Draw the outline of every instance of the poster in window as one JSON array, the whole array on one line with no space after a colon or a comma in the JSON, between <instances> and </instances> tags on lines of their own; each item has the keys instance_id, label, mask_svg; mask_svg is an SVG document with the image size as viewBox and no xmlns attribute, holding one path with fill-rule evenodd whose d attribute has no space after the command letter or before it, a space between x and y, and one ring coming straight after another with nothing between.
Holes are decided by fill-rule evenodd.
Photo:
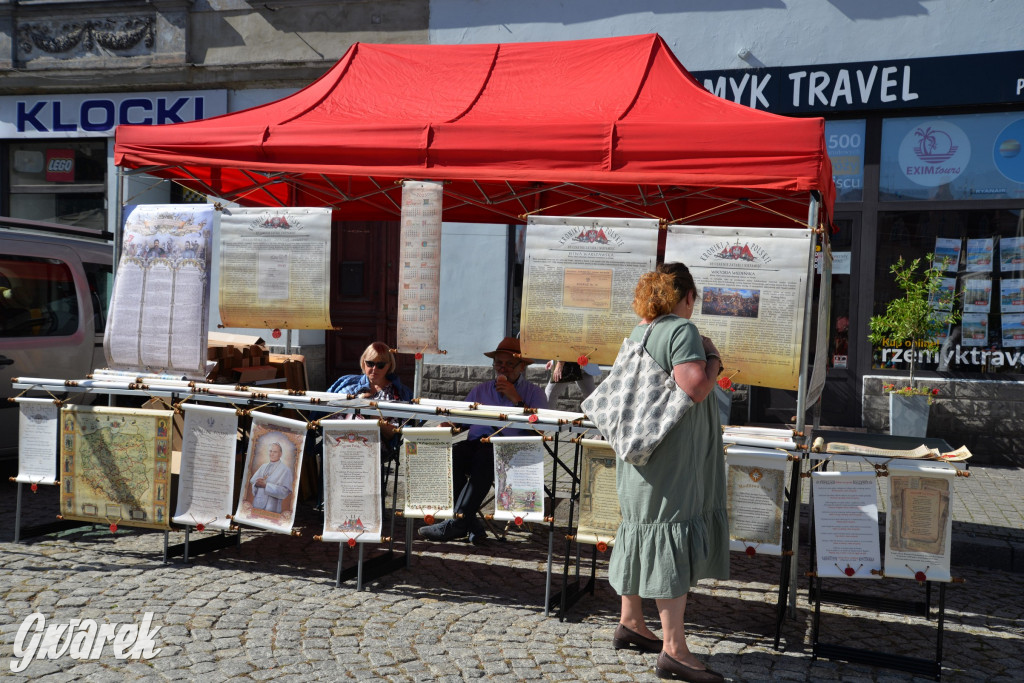
<instances>
[{"instance_id":1,"label":"poster in window","mask_svg":"<svg viewBox=\"0 0 1024 683\"><path fill-rule=\"evenodd\" d=\"M1024 312L1024 278L1005 278L1000 281L1000 311L1003 313L1015 313Z\"/></svg>"},{"instance_id":2,"label":"poster in window","mask_svg":"<svg viewBox=\"0 0 1024 683\"><path fill-rule=\"evenodd\" d=\"M939 288L934 292L929 295L929 304L933 309L938 310L950 311L952 310L956 287L956 277L952 278L940 278Z\"/></svg>"},{"instance_id":3,"label":"poster in window","mask_svg":"<svg viewBox=\"0 0 1024 683\"><path fill-rule=\"evenodd\" d=\"M994 241L992 238L967 239L966 268L967 272L992 271L993 267Z\"/></svg>"},{"instance_id":4,"label":"poster in window","mask_svg":"<svg viewBox=\"0 0 1024 683\"><path fill-rule=\"evenodd\" d=\"M1018 313L1006 314L1002 315L1001 330L1001 339L1003 347L1020 347L1024 346L1024 314Z\"/></svg>"},{"instance_id":5,"label":"poster in window","mask_svg":"<svg viewBox=\"0 0 1024 683\"><path fill-rule=\"evenodd\" d=\"M967 313L988 313L991 309L992 280L988 278L970 278L966 280L963 297L963 310Z\"/></svg>"},{"instance_id":6,"label":"poster in window","mask_svg":"<svg viewBox=\"0 0 1024 683\"><path fill-rule=\"evenodd\" d=\"M941 265L942 261L946 258L950 259L946 271L955 273L958 269L962 245L960 238L943 238L937 237L934 251L933 264L937 267Z\"/></svg>"},{"instance_id":7,"label":"poster in window","mask_svg":"<svg viewBox=\"0 0 1024 683\"><path fill-rule=\"evenodd\" d=\"M1009 271L1017 271L1024 270L1024 237L1004 237L1000 239L999 248L1000 270L1004 272Z\"/></svg>"},{"instance_id":8,"label":"poster in window","mask_svg":"<svg viewBox=\"0 0 1024 683\"><path fill-rule=\"evenodd\" d=\"M984 313L964 313L962 317L962 335L961 344L964 346L979 347L987 345L988 335L988 315Z\"/></svg>"}]
</instances>

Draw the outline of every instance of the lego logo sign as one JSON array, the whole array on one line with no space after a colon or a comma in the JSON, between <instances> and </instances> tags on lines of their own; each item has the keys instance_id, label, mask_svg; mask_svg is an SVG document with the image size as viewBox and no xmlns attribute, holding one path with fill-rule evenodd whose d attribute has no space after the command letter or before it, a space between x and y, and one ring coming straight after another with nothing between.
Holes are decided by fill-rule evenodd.
<instances>
[{"instance_id":1,"label":"lego logo sign","mask_svg":"<svg viewBox=\"0 0 1024 683\"><path fill-rule=\"evenodd\" d=\"M46 156L46 163L45 178L47 182L74 182L75 178L74 165L74 150L66 149L48 149Z\"/></svg>"}]
</instances>

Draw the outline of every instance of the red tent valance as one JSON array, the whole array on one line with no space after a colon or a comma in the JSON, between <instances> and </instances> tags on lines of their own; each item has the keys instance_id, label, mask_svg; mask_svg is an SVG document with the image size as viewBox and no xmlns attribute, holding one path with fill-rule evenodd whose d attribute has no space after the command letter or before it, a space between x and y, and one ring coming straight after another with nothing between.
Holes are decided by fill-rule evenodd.
<instances>
[{"instance_id":1,"label":"red tent valance","mask_svg":"<svg viewBox=\"0 0 1024 683\"><path fill-rule=\"evenodd\" d=\"M704 90L680 64L659 35L544 43L476 45L354 45L322 78L293 95L262 106L201 121L154 126L118 126L114 160L119 166L173 179L197 191L251 205L315 205L336 207L340 220L396 219L400 213L400 179L446 180L444 220L510 223L529 213L598 216L641 216L704 224L790 226L808 222L808 198L816 192L826 216L831 214L835 191L824 140L824 120L781 117L728 102Z\"/></svg>"}]
</instances>

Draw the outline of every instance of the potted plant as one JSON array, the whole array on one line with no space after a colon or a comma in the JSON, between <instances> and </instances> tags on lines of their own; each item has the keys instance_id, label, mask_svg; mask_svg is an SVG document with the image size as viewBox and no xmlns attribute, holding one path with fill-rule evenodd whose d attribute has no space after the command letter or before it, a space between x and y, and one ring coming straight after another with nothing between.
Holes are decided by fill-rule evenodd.
<instances>
[{"instance_id":1,"label":"potted plant","mask_svg":"<svg viewBox=\"0 0 1024 683\"><path fill-rule=\"evenodd\" d=\"M901 255L890 270L898 287L905 295L889 302L884 314L871 317L869 339L873 344L881 345L885 342L910 347L908 384L899 387L894 383L882 386L889 396L890 408L890 434L922 437L926 435L929 406L938 390L915 385L915 375L918 353L923 344L936 338L945 325L955 323L959 313L950 309L955 294L943 293L942 288L943 275L951 261L947 256L938 264L930 253L925 257L929 265L919 272L921 259L915 259L907 263Z\"/></svg>"}]
</instances>

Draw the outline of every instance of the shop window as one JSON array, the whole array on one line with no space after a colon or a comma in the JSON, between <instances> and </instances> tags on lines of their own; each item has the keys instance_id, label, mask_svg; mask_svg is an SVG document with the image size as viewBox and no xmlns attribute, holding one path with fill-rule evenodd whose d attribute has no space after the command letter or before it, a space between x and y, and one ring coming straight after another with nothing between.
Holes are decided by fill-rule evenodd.
<instances>
[{"instance_id":1,"label":"shop window","mask_svg":"<svg viewBox=\"0 0 1024 683\"><path fill-rule=\"evenodd\" d=\"M865 131L865 119L856 120L847 120L827 121L825 125L827 152L830 158L836 190L836 202L854 202L863 200L864 157Z\"/></svg>"},{"instance_id":2,"label":"shop window","mask_svg":"<svg viewBox=\"0 0 1024 683\"><path fill-rule=\"evenodd\" d=\"M108 308L112 293L113 279L112 268L108 265L87 262L83 261L83 265L86 275L94 311L94 328L96 334L102 334L105 330L105 324L108 314Z\"/></svg>"},{"instance_id":3,"label":"shop window","mask_svg":"<svg viewBox=\"0 0 1024 683\"><path fill-rule=\"evenodd\" d=\"M833 257L831 284L829 351L828 367L839 369L853 367L850 351L849 335L850 331L851 273L852 249L852 233L859 228L859 215L837 215L835 219L836 232L829 236Z\"/></svg>"},{"instance_id":4,"label":"shop window","mask_svg":"<svg viewBox=\"0 0 1024 683\"><path fill-rule=\"evenodd\" d=\"M939 335L915 350L921 369L965 373L1021 374L1024 370L1024 212L1017 210L966 210L962 211L925 211L881 212L879 216L874 298L874 314L883 313L887 302L901 294L894 283L890 268L901 256L908 261L931 253L951 258L944 282L945 290L957 294L952 304L963 319L958 324L946 326ZM910 349L884 345L873 347L872 367L908 371Z\"/></svg>"},{"instance_id":5,"label":"shop window","mask_svg":"<svg viewBox=\"0 0 1024 683\"><path fill-rule=\"evenodd\" d=\"M880 167L880 201L917 200L966 200L1019 198L1024 197L1024 156L1021 152L1021 145L1024 141L1024 113L1014 112L938 117L918 117L883 120Z\"/></svg>"},{"instance_id":6,"label":"shop window","mask_svg":"<svg viewBox=\"0 0 1024 683\"><path fill-rule=\"evenodd\" d=\"M8 145L8 202L10 217L50 222L94 229L101 233L106 227L106 177L107 157L105 140L76 140L63 139L43 142L13 142Z\"/></svg>"},{"instance_id":7,"label":"shop window","mask_svg":"<svg viewBox=\"0 0 1024 683\"><path fill-rule=\"evenodd\" d=\"M0 256L0 337L36 337L67 336L77 331L79 311L77 297L71 271L67 265L59 260L20 256Z\"/></svg>"},{"instance_id":8,"label":"shop window","mask_svg":"<svg viewBox=\"0 0 1024 683\"><path fill-rule=\"evenodd\" d=\"M340 271L340 294L342 298L349 299L355 299L364 297L364 266L363 262L353 261L342 261Z\"/></svg>"}]
</instances>

